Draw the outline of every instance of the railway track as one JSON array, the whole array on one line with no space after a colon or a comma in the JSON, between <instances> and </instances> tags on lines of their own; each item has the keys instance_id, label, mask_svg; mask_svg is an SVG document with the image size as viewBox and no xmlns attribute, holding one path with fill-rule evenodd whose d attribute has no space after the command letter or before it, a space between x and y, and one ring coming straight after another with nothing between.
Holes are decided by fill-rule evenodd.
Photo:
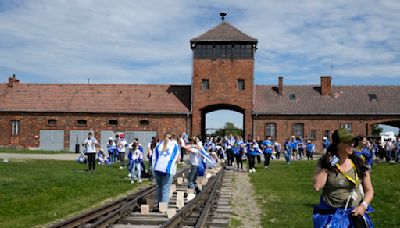
<instances>
[{"instance_id":1,"label":"railway track","mask_svg":"<svg viewBox=\"0 0 400 228\"><path fill-rule=\"evenodd\" d=\"M181 181L185 179L183 177L179 182L177 178L187 176L190 168L184 168L178 172L174 179L174 183L176 187L168 205L168 211L163 213L159 212L145 211L140 211L139 201L145 199L150 208L155 197L156 186L153 185L146 188L137 193L131 194L121 199L109 203L101 207L50 226L51 228L62 227L112 227L116 228L137 227L144 227L148 228L159 227L223 227L229 225L231 211L230 204L231 197L230 192L232 175L230 171L216 170L208 171L207 177L199 181L203 184L201 193L194 195L192 190L187 189L187 181ZM178 207L178 205L182 206L182 200L184 203L184 207ZM178 200L178 194L180 195Z\"/></svg>"}]
</instances>

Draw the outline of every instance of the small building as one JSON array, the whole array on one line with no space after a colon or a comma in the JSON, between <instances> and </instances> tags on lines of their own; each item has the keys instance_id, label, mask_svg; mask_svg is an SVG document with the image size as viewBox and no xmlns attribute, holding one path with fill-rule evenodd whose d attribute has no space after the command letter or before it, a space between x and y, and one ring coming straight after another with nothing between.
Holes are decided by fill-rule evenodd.
<instances>
[{"instance_id":1,"label":"small building","mask_svg":"<svg viewBox=\"0 0 400 228\"><path fill-rule=\"evenodd\" d=\"M320 85L284 85L283 77L279 77L277 85L254 85L254 67L258 40L248 35L224 21L190 41L193 57L192 85L96 84L26 84L18 80L14 74L7 83L0 84L0 147L30 147L48 150L66 150L75 151L76 145L81 143L91 130L104 148L110 136L123 131L128 141L138 137L143 143L149 142L153 136L161 136L166 132L172 132L178 135L183 132L205 137L207 113L222 109L229 109L243 114L244 137L255 136L264 138L267 134L281 142L292 135L315 141L318 151L321 147L322 136L328 136L337 128L347 128L357 135L370 136L375 124L387 124L400 128L400 86L332 86L330 76L320 76Z\"/></svg>"}]
</instances>

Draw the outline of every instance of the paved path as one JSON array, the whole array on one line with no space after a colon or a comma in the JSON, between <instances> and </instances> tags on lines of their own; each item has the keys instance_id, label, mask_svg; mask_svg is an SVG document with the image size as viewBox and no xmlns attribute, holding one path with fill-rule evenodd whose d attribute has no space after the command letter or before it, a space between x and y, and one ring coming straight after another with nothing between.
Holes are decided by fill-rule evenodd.
<instances>
[{"instance_id":1,"label":"paved path","mask_svg":"<svg viewBox=\"0 0 400 228\"><path fill-rule=\"evenodd\" d=\"M31 159L50 160L75 160L78 156L79 154L72 153L54 154L30 154L12 153L0 153L0 159Z\"/></svg>"}]
</instances>

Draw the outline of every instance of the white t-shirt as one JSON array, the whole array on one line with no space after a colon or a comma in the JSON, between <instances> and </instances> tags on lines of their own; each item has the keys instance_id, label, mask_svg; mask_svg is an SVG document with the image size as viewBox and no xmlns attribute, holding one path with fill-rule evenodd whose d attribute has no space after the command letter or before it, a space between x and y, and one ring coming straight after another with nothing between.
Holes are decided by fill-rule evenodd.
<instances>
[{"instance_id":1,"label":"white t-shirt","mask_svg":"<svg viewBox=\"0 0 400 228\"><path fill-rule=\"evenodd\" d=\"M199 149L195 147L191 147L189 151L190 151L190 160L189 158L191 165L196 166L200 165L199 164Z\"/></svg>"},{"instance_id":2,"label":"white t-shirt","mask_svg":"<svg viewBox=\"0 0 400 228\"><path fill-rule=\"evenodd\" d=\"M85 139L84 143L86 147L86 152L89 153L95 153L96 151L95 145L98 143L96 139L93 137Z\"/></svg>"},{"instance_id":3,"label":"white t-shirt","mask_svg":"<svg viewBox=\"0 0 400 228\"><path fill-rule=\"evenodd\" d=\"M119 152L126 152L126 148L125 150L127 144L128 144L126 140L124 139L120 139L117 144L117 145Z\"/></svg>"}]
</instances>

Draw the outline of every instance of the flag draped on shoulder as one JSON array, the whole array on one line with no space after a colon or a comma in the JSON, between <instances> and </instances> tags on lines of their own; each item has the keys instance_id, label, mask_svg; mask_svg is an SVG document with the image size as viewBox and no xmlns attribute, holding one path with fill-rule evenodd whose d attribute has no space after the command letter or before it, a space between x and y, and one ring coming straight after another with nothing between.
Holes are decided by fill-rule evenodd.
<instances>
[{"instance_id":1,"label":"flag draped on shoulder","mask_svg":"<svg viewBox=\"0 0 400 228\"><path fill-rule=\"evenodd\" d=\"M216 166L216 164L214 160L209 156L211 155L208 155L204 147L202 147L201 150L201 156L209 163L213 165L211 166Z\"/></svg>"}]
</instances>

